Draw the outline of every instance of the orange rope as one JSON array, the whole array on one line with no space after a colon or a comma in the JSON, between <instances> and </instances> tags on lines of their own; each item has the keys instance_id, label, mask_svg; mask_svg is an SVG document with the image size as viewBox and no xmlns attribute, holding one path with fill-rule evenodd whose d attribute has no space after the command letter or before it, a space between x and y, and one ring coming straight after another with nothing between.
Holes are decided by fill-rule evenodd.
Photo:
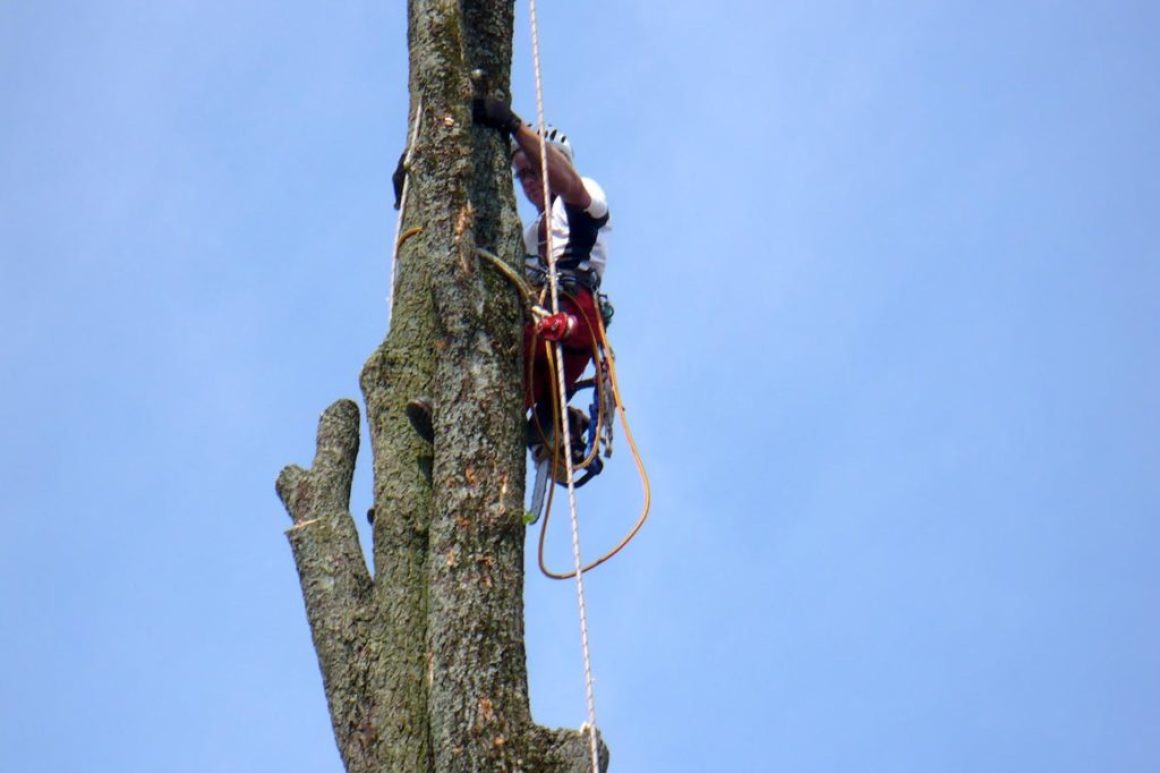
<instances>
[{"instance_id":1,"label":"orange rope","mask_svg":"<svg viewBox=\"0 0 1160 773\"><path fill-rule=\"evenodd\" d=\"M598 332L606 354L602 359L608 368L613 387L615 405L620 417L620 422L630 447L642 485L643 499L642 509L634 526L612 549L594 561L581 567L580 572L585 573L608 561L619 553L629 544L646 522L651 506L651 484L629 424L620 391L611 346L608 340L602 317L598 315L597 320ZM561 580L570 579L576 576L576 569L568 573L557 573L547 567L544 557L544 548L550 515L551 499L550 491L545 507L538 548L538 562L542 573L549 578ZM555 470L555 456L552 469ZM599 364L596 372L599 377ZM598 380L596 389L600 388Z\"/></svg>"}]
</instances>

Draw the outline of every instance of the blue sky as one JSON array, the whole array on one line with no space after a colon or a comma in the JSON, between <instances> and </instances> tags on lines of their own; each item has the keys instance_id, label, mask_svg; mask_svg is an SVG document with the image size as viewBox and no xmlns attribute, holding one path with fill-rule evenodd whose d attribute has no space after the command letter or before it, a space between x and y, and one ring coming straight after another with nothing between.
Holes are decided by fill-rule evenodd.
<instances>
[{"instance_id":1,"label":"blue sky","mask_svg":"<svg viewBox=\"0 0 1160 773\"><path fill-rule=\"evenodd\" d=\"M1160 768L1160 452L1160 247L1160 56L1153 41L1160 14L1151 3L704 3L597 0L540 7L547 116L574 138L578 166L607 189L616 226L606 281L618 308L612 335L630 416L654 481L653 517L631 549L587 580L598 719L620 771L1143 772ZM406 133L405 22L401 3L15 2L0 4L0 472L4 531L0 560L0 771L339 771L273 477L285 463L310 461L316 416L336 397L357 396L358 369L383 336L394 224L389 177ZM546 580L528 572L528 643L533 712L541 724L577 727L586 716L573 585ZM584 545L595 552L633 522L640 497L623 443L605 475L579 493ZM526 5L518 5L514 106L529 119L535 112ZM370 505L369 459L362 458L352 505L357 514ZM561 521L551 555L566 565L568 540Z\"/></svg>"}]
</instances>

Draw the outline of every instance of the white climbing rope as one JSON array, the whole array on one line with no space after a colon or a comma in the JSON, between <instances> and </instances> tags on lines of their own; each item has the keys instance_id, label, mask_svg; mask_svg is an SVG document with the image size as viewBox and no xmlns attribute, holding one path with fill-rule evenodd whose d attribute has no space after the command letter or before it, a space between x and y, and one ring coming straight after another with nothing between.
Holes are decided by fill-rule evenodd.
<instances>
[{"instance_id":1,"label":"white climbing rope","mask_svg":"<svg viewBox=\"0 0 1160 773\"><path fill-rule=\"evenodd\" d=\"M392 245L390 291L387 299L388 329L392 320L393 306L393 298L395 290L399 249L402 241L400 238L406 207L410 176L409 167L422 120L423 108L422 96L418 96L416 114L409 141L403 160L404 177L400 197L400 203L395 235Z\"/></svg>"},{"instance_id":2,"label":"white climbing rope","mask_svg":"<svg viewBox=\"0 0 1160 773\"><path fill-rule=\"evenodd\" d=\"M567 418L567 400L562 347L558 340L554 346L554 355L558 366L556 370L561 412L561 431L567 478L567 485L571 519L572 544L575 572L587 707L587 727L593 773L599 772L599 760L596 730L596 716L583 579L582 561L571 449L570 427ZM543 183L544 203L543 217L549 270L548 275L553 313L559 313L556 261L552 243L550 183L548 174L546 124L543 97L536 6L535 0L529 0L529 10L540 144L541 178Z\"/></svg>"}]
</instances>

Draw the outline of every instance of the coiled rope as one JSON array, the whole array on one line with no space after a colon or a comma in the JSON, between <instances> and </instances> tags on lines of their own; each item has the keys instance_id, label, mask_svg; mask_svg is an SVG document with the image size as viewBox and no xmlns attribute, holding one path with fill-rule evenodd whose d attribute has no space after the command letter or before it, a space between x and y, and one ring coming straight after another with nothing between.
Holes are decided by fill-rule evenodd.
<instances>
[{"instance_id":1,"label":"coiled rope","mask_svg":"<svg viewBox=\"0 0 1160 773\"><path fill-rule=\"evenodd\" d=\"M594 340L594 360L598 367L597 379L599 383L599 368L607 366L613 393L613 402L626 438L629 444L642 486L643 501L641 510L634 525L614 547L593 561L580 567L579 572L585 573L610 560L629 544L646 522L651 506L651 484L628 420L626 411L621 395L612 351L602 319L598 313L596 324L600 343L606 354L601 358ZM544 554L546 539L550 518L553 489L549 489L538 546L538 562L542 573L553 579L563 580L572 578L576 572L563 573L555 572L547 566ZM579 465L582 469L592 462L598 447L597 442L588 458ZM602 420L603 402L598 400L598 425ZM560 412L559 406L554 404L554 413L558 416ZM556 468L557 458L553 456L552 469ZM559 453L559 446L554 446L553 454ZM570 453L565 449L564 456L569 457ZM567 420L555 419L566 424Z\"/></svg>"},{"instance_id":2,"label":"coiled rope","mask_svg":"<svg viewBox=\"0 0 1160 773\"><path fill-rule=\"evenodd\" d=\"M602 317L597 314L596 336L592 336L593 360L597 369L597 390L601 381L600 368L607 368L615 413L619 414L621 426L628 441L642 487L643 500L641 510L633 526L612 549L580 569L585 573L608 561L626 547L645 524L651 508L651 484L628 419L615 368L615 358ZM477 248L476 253L506 278L520 294L526 308L533 318L545 316L549 313L539 305L541 296L528 282L496 255L482 248ZM554 571L547 566L544 552L554 490L553 486L547 495L538 547L538 562L542 573L551 579L564 580L574 577L574 572L563 573ZM552 448L551 470L559 469L560 445L548 438L549 433L539 422L539 416L533 411L532 420L543 445ZM562 420L558 394L552 390L552 425L556 427ZM592 449L584 460L574 466L574 470L587 468L594 460L599 451L599 443L594 443ZM528 392L534 392L534 370L530 357L524 377ZM550 375L553 381L557 378L551 345L544 341ZM604 400L598 400L597 426L604 422ZM592 322L585 313L579 317L591 332ZM538 339L532 338L531 349L539 345Z\"/></svg>"}]
</instances>

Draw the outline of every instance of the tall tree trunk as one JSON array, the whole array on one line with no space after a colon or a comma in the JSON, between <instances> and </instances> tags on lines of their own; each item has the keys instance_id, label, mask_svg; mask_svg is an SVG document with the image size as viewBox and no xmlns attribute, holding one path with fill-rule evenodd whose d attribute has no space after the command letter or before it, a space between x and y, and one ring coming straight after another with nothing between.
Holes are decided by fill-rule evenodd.
<instances>
[{"instance_id":1,"label":"tall tree trunk","mask_svg":"<svg viewBox=\"0 0 1160 773\"><path fill-rule=\"evenodd\" d=\"M530 719L523 626L524 474L519 300L512 286L476 259L477 246L496 252L518 268L521 249L506 148L494 131L473 128L470 114L471 70L487 71L494 94L509 88L513 6L504 0L410 0L409 11L411 121L422 115L410 167L404 229L422 228L400 248L390 334L365 364L361 377L374 455L374 577L366 568L348 503L359 437L359 407L342 399L325 411L319 423L316 457L309 471L291 465L281 472L276 488L294 522L289 532L339 750L348 771L590 771L587 737L576 731L539 728ZM407 401L422 394L434 398L434 448L416 436L403 414ZM600 744L600 768L607 768L607 750Z\"/></svg>"}]
</instances>

